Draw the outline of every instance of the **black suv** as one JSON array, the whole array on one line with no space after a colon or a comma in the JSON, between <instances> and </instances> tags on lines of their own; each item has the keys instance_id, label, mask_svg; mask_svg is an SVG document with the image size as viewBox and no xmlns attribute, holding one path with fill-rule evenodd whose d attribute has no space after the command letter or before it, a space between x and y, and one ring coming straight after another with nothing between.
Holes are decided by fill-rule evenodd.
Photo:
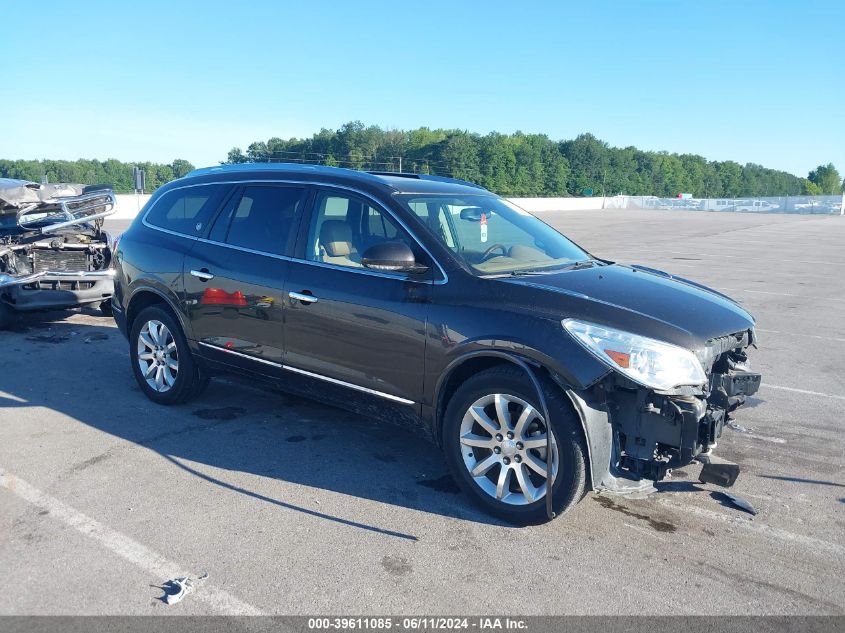
<instances>
[{"instance_id":1,"label":"black suv","mask_svg":"<svg viewBox=\"0 0 845 633\"><path fill-rule=\"evenodd\" d=\"M455 481L490 512L517 523L541 521L572 506L590 489L618 492L642 490L674 468L707 458L731 412L759 387L760 375L748 372L746 348L754 342L754 319L730 298L700 285L658 271L599 260L532 215L472 183L426 175L371 173L304 165L254 164L200 169L159 189L118 243L113 316L129 341L131 367L144 394L159 404L175 404L199 395L213 373L236 372L271 381L282 389L377 417L412 424L442 447Z\"/></svg>"}]
</instances>

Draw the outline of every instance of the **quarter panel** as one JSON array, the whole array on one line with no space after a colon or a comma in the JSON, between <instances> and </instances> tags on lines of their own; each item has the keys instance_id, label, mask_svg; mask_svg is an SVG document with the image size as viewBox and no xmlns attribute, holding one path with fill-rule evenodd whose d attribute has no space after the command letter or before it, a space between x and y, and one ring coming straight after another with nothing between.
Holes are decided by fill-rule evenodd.
<instances>
[{"instance_id":1,"label":"quarter panel","mask_svg":"<svg viewBox=\"0 0 845 633\"><path fill-rule=\"evenodd\" d=\"M183 304L183 281L182 277L185 254L190 250L194 242L192 239L153 230L136 223L122 236L116 260L115 301L119 308L128 309L134 296L140 291L151 290L162 296L175 310L189 340L193 338L192 332L187 322Z\"/></svg>"}]
</instances>

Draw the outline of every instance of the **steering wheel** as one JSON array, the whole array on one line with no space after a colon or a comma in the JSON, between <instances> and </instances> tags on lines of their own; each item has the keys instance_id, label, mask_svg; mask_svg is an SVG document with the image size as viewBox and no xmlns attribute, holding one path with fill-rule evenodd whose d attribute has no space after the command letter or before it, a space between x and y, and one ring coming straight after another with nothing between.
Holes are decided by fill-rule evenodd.
<instances>
[{"instance_id":1,"label":"steering wheel","mask_svg":"<svg viewBox=\"0 0 845 633\"><path fill-rule=\"evenodd\" d=\"M503 245L499 243L495 243L486 249L482 255L481 262L486 261L490 256L495 249L500 249L503 256L507 256L507 248Z\"/></svg>"}]
</instances>

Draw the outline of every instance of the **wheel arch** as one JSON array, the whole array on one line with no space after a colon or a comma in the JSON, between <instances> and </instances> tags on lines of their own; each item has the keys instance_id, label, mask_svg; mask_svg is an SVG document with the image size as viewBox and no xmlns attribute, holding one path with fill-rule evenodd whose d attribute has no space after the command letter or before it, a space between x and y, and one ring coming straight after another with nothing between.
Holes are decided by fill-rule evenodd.
<instances>
[{"instance_id":1,"label":"wheel arch","mask_svg":"<svg viewBox=\"0 0 845 633\"><path fill-rule=\"evenodd\" d=\"M496 350L482 350L466 354L450 363L439 379L435 391L435 403L434 436L438 445L442 445L442 431L446 409L451 398L464 381L475 374L495 366L504 365L515 366L524 372L526 364L536 370L538 378L546 389L557 390L564 396L563 400L578 419L586 451L586 469L588 480L588 488L592 488L593 481L592 464L591 436L587 429L587 424L581 407L577 406L581 399L554 377L552 370L536 360L508 352Z\"/></svg>"},{"instance_id":2,"label":"wheel arch","mask_svg":"<svg viewBox=\"0 0 845 633\"><path fill-rule=\"evenodd\" d=\"M144 286L136 289L131 296L126 309L126 326L127 332L131 332L133 323L142 310L153 305L161 305L176 319L183 331L187 339L190 341L191 337L182 314L173 304L171 298L161 291L153 287L148 286Z\"/></svg>"}]
</instances>

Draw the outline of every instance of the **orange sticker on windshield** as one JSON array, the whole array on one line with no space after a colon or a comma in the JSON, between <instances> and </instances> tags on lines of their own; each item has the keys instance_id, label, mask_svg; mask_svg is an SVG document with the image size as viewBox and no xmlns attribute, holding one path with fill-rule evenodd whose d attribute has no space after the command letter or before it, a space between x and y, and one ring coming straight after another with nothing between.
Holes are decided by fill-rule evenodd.
<instances>
[{"instance_id":1,"label":"orange sticker on windshield","mask_svg":"<svg viewBox=\"0 0 845 633\"><path fill-rule=\"evenodd\" d=\"M482 243L486 243L488 239L488 234L487 219L486 214L482 212L480 220L480 240Z\"/></svg>"}]
</instances>

